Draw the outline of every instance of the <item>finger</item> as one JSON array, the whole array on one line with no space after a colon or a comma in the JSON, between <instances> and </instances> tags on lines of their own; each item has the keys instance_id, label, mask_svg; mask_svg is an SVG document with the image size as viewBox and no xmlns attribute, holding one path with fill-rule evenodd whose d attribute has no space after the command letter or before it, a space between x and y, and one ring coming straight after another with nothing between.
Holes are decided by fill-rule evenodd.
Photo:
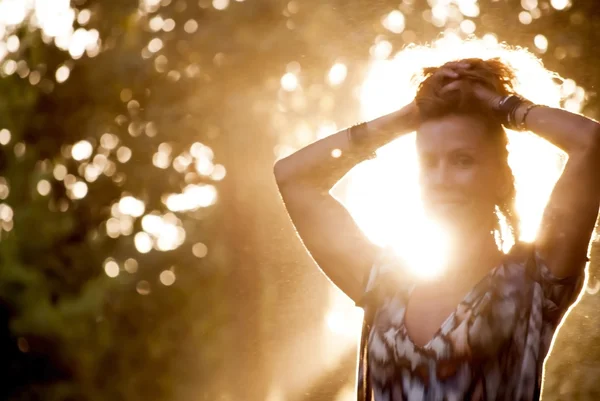
<instances>
[{"instance_id":1,"label":"finger","mask_svg":"<svg viewBox=\"0 0 600 401\"><path fill-rule=\"evenodd\" d=\"M440 90L440 94L445 94L452 91L458 90L461 84L461 81L457 80L446 85Z\"/></svg>"},{"instance_id":2,"label":"finger","mask_svg":"<svg viewBox=\"0 0 600 401\"><path fill-rule=\"evenodd\" d=\"M448 68L442 68L439 72L441 76L442 76L455 79L461 76L460 75L457 71L456 71L452 69Z\"/></svg>"},{"instance_id":3,"label":"finger","mask_svg":"<svg viewBox=\"0 0 600 401\"><path fill-rule=\"evenodd\" d=\"M453 69L468 69L472 67L471 63L467 61L455 61L447 63L443 66Z\"/></svg>"}]
</instances>

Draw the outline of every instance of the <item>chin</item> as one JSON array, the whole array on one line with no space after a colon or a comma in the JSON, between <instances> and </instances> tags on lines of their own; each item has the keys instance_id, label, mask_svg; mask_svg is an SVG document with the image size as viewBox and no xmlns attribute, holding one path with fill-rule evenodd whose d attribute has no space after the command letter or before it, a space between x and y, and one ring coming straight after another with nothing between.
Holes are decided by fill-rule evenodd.
<instances>
[{"instance_id":1,"label":"chin","mask_svg":"<svg viewBox=\"0 0 600 401\"><path fill-rule=\"evenodd\" d=\"M436 223L448 229L463 227L470 224L469 223L473 218L473 212L464 205L437 205L434 207L429 207L425 209L427 217Z\"/></svg>"}]
</instances>

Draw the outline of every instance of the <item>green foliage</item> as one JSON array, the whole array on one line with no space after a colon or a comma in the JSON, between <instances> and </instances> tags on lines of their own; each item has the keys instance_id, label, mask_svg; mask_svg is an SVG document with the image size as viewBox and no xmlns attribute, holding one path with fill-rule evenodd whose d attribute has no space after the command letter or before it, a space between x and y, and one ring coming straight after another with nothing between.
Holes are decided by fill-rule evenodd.
<instances>
[{"instance_id":1,"label":"green foliage","mask_svg":"<svg viewBox=\"0 0 600 401\"><path fill-rule=\"evenodd\" d=\"M218 222L210 217L217 206L208 206L196 211L170 214L185 227L185 242L168 250L139 254L132 236L142 230L140 218L126 216L132 228L118 236L107 234L107 221L114 216L115 205L123 195L131 195L143 201L147 212L159 216L169 212L164 203L165 195L181 192L190 183L215 183L212 178L193 173L193 164L184 171L155 167L152 156L161 143L171 144L173 154L188 151L193 142L209 143L211 139L202 134L191 135L188 100L195 89L194 81L178 82L167 71L157 72L153 59L142 58L142 50L154 35L146 29L149 17L138 14L138 2L80 3L76 10L91 9L93 15L86 29L98 29L104 48L97 56L72 59L67 52L43 41L40 30L18 29L22 45L14 60L21 63L18 70L1 78L0 128L10 131L10 142L0 149L0 169L8 195L4 197L0 251L0 316L7 331L1 333L0 355L8 369L0 383L0 398L15 400L173 399L184 382L205 389L205 396L210 396L211 366L219 358L208 351L219 347L219 333L228 305L219 297L223 264L213 254L210 228ZM85 139L94 149L88 160L74 160L72 146ZM104 270L105 262L115 260L121 266L118 278L108 278ZM97 163L111 167L90 180L85 167ZM202 260L192 254L192 246L202 241L210 251ZM56 83L55 71L64 64L71 70L66 82ZM120 141L114 149L103 147L101 137L108 132ZM162 271L175 272L175 283L167 288L159 278ZM86 183L86 196L76 195L68 180ZM131 149L131 160L124 162L118 157L118 146ZM134 257L137 269L124 270L124 261ZM43 179L51 189L48 194L38 186ZM39 82L31 82L33 73L41 75Z\"/></svg>"}]
</instances>

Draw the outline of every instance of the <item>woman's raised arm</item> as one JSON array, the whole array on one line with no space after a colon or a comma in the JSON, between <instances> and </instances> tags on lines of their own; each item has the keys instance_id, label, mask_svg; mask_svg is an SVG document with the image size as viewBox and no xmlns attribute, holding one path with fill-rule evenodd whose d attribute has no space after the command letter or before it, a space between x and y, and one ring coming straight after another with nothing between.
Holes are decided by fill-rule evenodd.
<instances>
[{"instance_id":1,"label":"woman's raised arm","mask_svg":"<svg viewBox=\"0 0 600 401\"><path fill-rule=\"evenodd\" d=\"M366 123L367 127L367 136L364 144L359 150L350 142L346 129L317 141L276 162L274 168L274 173L279 187L300 182L328 191L353 167L364 159L366 155L401 135L416 130L418 122L418 112L415 104L411 103L401 109Z\"/></svg>"},{"instance_id":2,"label":"woman's raised arm","mask_svg":"<svg viewBox=\"0 0 600 401\"><path fill-rule=\"evenodd\" d=\"M553 190L543 216L536 242L536 246L546 261L553 275L559 278L572 276L580 274L585 265L588 247L598 214L600 203L600 124L583 116L559 109L547 107L534 107L526 116L524 121L528 129L565 151L568 155L568 160L562 173ZM517 121L522 121L528 106L524 104L517 109L515 115ZM536 159L534 154L532 160Z\"/></svg>"},{"instance_id":3,"label":"woman's raised arm","mask_svg":"<svg viewBox=\"0 0 600 401\"><path fill-rule=\"evenodd\" d=\"M339 288L357 303L363 291L364 280L379 251L378 247L367 239L343 205L330 194L331 188L355 165L364 159L367 154L401 134L415 130L415 106L412 104L398 111L367 123L366 137L360 148L350 142L345 130L320 140L277 162L274 168L276 180L287 211L298 234L304 245L322 272Z\"/></svg>"}]
</instances>

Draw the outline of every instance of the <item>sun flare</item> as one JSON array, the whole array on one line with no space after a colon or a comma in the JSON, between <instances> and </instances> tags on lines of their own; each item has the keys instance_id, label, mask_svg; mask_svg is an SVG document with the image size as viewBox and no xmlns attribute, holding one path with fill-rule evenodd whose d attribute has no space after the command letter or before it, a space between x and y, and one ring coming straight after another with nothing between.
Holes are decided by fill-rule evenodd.
<instances>
[{"instance_id":1,"label":"sun flare","mask_svg":"<svg viewBox=\"0 0 600 401\"><path fill-rule=\"evenodd\" d=\"M348 177L341 199L370 240L382 246L392 246L409 264L414 272L423 277L431 277L439 273L444 260L444 235L425 217L419 197L418 171L414 133L398 139L380 149L377 159L358 165ZM498 57L515 69L517 77L515 88L518 93L539 104L564 107L575 112L580 111L586 93L571 80L566 80L545 69L537 57L525 49L508 47L495 41L494 36L464 41L450 34L427 46L410 46L399 52L391 60L373 60L361 89L361 107L363 120L369 120L399 108L413 99L416 92L416 85L412 77L425 66L437 66L454 59L475 57L485 59ZM509 163L514 172L517 191L516 204L521 223L521 240L532 241L535 237L543 210L553 186L562 171L566 155L544 139L529 133L509 131Z\"/></svg>"},{"instance_id":2,"label":"sun flare","mask_svg":"<svg viewBox=\"0 0 600 401\"><path fill-rule=\"evenodd\" d=\"M391 246L415 274L425 279L434 277L442 272L446 246L445 234L426 218L419 196L418 167L415 145L416 135L412 133L401 137L378 150L376 159L357 165L334 191L335 196L341 200L369 239L380 246ZM360 96L362 120L369 120L398 109L412 100L416 93L416 83L413 77L424 67L441 65L448 61L464 58L500 58L515 70L517 79L515 91L534 102L577 112L581 110L586 97L586 92L571 79L564 79L546 69L535 55L523 48L510 48L496 41L495 36L489 34L480 39L463 40L450 33L428 46L410 46L397 53L394 57L384 60L372 60L361 88ZM516 193L516 206L521 226L521 241L534 241L545 204L564 166L566 155L547 141L531 133L508 131L509 164L515 176ZM362 318L362 310L349 305L341 291L333 290L330 310L326 317L326 324L333 333L346 333L354 338L359 331ZM513 244L507 243L504 252Z\"/></svg>"}]
</instances>

